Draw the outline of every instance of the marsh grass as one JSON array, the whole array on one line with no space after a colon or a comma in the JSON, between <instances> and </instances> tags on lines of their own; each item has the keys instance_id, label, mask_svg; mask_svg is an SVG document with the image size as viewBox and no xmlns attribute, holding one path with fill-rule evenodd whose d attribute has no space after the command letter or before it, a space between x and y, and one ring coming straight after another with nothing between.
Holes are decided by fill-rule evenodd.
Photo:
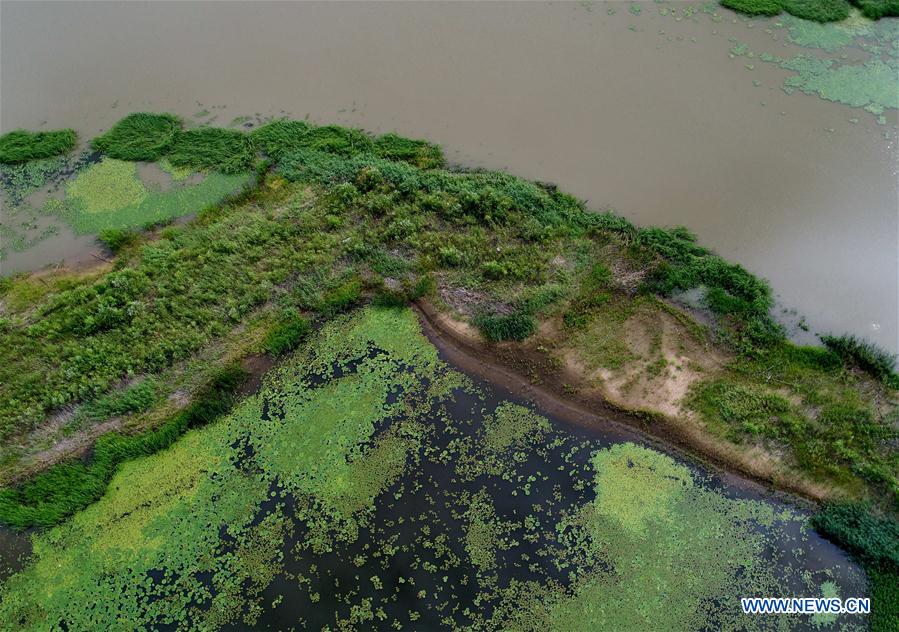
<instances>
[{"instance_id":1,"label":"marsh grass","mask_svg":"<svg viewBox=\"0 0 899 632\"><path fill-rule=\"evenodd\" d=\"M166 156L170 163L177 167L188 167L195 170L214 169L226 174L238 174L252 170L255 154L251 138L241 132L222 128L203 127L180 132L176 135Z\"/></svg>"},{"instance_id":2,"label":"marsh grass","mask_svg":"<svg viewBox=\"0 0 899 632\"><path fill-rule=\"evenodd\" d=\"M825 505L812 519L813 526L826 537L849 552L865 569L871 589L872 607L870 618L871 631L884 632L899 629L899 523L895 519L876 515L869 506L853 503L833 503Z\"/></svg>"},{"instance_id":3,"label":"marsh grass","mask_svg":"<svg viewBox=\"0 0 899 632\"><path fill-rule=\"evenodd\" d=\"M0 522L19 529L35 526L48 526L56 523L98 499L121 463L142 456L152 454L173 444L187 429L203 425L229 410L235 401L236 391L246 378L246 373L238 364L219 369L196 394L191 403L159 428L135 435L111 433L102 436L95 445L91 458L86 462L66 462L55 465L18 487L0 489ZM146 393L132 393L128 399L114 401L106 400L117 411L123 412L144 404Z\"/></svg>"},{"instance_id":4,"label":"marsh grass","mask_svg":"<svg viewBox=\"0 0 899 632\"><path fill-rule=\"evenodd\" d=\"M828 335L820 337L826 347L840 356L847 364L854 365L878 379L891 388L899 390L899 375L895 372L896 357L871 342L847 335L839 336Z\"/></svg>"},{"instance_id":5,"label":"marsh grass","mask_svg":"<svg viewBox=\"0 0 899 632\"><path fill-rule=\"evenodd\" d=\"M176 116L169 114L145 113L132 113L120 120L106 133L93 139L92 144L93 148L113 158L131 161L156 161L166 154L182 125L182 121Z\"/></svg>"},{"instance_id":6,"label":"marsh grass","mask_svg":"<svg viewBox=\"0 0 899 632\"><path fill-rule=\"evenodd\" d=\"M27 162L33 160L49 158L67 153L74 149L77 143L77 133L71 129L58 130L42 132L34 132L23 130L15 130L0 136L0 163L7 164L14 164Z\"/></svg>"}]
</instances>

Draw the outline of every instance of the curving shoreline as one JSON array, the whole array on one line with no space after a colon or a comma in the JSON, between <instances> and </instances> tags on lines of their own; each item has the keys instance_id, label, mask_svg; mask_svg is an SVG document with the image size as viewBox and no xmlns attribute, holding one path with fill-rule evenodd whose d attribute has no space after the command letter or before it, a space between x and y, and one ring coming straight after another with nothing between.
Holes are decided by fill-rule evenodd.
<instances>
[{"instance_id":1,"label":"curving shoreline","mask_svg":"<svg viewBox=\"0 0 899 632\"><path fill-rule=\"evenodd\" d=\"M757 490L786 495L793 501L810 508L819 503L837 497L831 489L809 481L790 478L790 473L762 466L768 462L750 459L746 452L704 433L694 425L676 417L616 405L591 388L587 387L585 376L567 368L550 368L545 355L526 344L509 342L491 344L486 342L473 327L440 311L425 299L412 304L424 334L449 362L467 372L531 401L544 410L576 425L594 426L602 424L626 435L636 436L662 450L674 451L711 466L731 483L755 486ZM537 384L527 376L540 368L541 381Z\"/></svg>"}]
</instances>

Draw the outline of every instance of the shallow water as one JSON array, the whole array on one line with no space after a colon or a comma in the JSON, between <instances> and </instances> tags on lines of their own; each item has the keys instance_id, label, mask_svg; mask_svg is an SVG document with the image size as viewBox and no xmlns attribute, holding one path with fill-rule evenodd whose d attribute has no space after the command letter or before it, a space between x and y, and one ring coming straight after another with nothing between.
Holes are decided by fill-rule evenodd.
<instances>
[{"instance_id":1,"label":"shallow water","mask_svg":"<svg viewBox=\"0 0 899 632\"><path fill-rule=\"evenodd\" d=\"M808 529L805 513L738 479L724 479L678 456L657 451L632 431L596 421L567 421L547 415L499 387L467 378L442 362L408 310L367 310L328 323L309 347L268 375L259 394L249 397L224 419L184 436L172 448L122 467L102 499L58 528L35 538L35 564L6 581L0 616L37 629L50 620L70 629L101 629L128 620L134 628L329 629L493 629L856 629L863 619L747 618L739 613L739 595L817 596L829 585L840 597L865 596L865 577L843 552Z\"/></svg>"},{"instance_id":2,"label":"shallow water","mask_svg":"<svg viewBox=\"0 0 899 632\"><path fill-rule=\"evenodd\" d=\"M244 124L235 117L290 115L428 138L441 144L453 162L508 170L518 175L554 182L598 208L610 207L640 224L688 225L704 242L770 280L787 310L797 309L814 331L853 332L899 351L899 233L895 109L887 109L883 125L867 112L800 93L788 95L781 89L787 70L727 54L737 39L755 50L788 56L802 53L771 20L737 20L730 12L718 23L702 12L686 20L660 15L660 8L690 4L639 3L640 16L629 12L630 3L215 3L2 3L2 128L75 126L86 139L133 110L166 110L215 125ZM3 267L10 271L45 264L79 249L61 236L43 244L38 255L14 253Z\"/></svg>"}]
</instances>

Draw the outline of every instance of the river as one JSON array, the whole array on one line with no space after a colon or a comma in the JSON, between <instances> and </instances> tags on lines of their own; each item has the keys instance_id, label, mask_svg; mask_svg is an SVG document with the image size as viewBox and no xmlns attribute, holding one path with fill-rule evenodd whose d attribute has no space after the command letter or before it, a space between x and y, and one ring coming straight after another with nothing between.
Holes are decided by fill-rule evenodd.
<instances>
[{"instance_id":1,"label":"river","mask_svg":"<svg viewBox=\"0 0 899 632\"><path fill-rule=\"evenodd\" d=\"M802 53L775 19L745 20L723 9L717 18L691 3L213 3L197 2L61 3L3 2L0 10L2 67L0 129L74 127L87 139L132 110L171 111L198 122L227 125L240 115L255 118L284 115L427 138L441 144L452 163L505 170L529 178L553 182L599 209L611 208L639 224L686 225L706 244L771 281L780 302L778 313L794 326L805 317L811 332L850 332L899 351L899 227L895 109L887 108L880 121L867 111L781 88L789 70L731 53L736 43L785 57ZM81 254L92 244L65 231L28 252L12 253L2 265L6 274ZM813 340L802 328L791 328L798 340ZM697 8L694 15L668 13L669 9ZM850 46L850 57L864 54Z\"/></svg>"}]
</instances>

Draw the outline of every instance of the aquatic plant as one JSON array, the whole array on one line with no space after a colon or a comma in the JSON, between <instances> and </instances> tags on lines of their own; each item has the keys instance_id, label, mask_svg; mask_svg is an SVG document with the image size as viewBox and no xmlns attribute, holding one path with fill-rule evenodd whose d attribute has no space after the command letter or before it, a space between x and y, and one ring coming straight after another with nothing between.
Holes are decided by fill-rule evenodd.
<instances>
[{"instance_id":1,"label":"aquatic plant","mask_svg":"<svg viewBox=\"0 0 899 632\"><path fill-rule=\"evenodd\" d=\"M148 191L139 178L134 163L104 157L101 162L91 165L66 186L66 198L62 205L54 204L47 210L59 215L69 223L76 232L97 234L105 230L121 230L153 224L198 211L238 191L250 179L245 175L208 174L197 184L178 184L166 191Z\"/></svg>"},{"instance_id":2,"label":"aquatic plant","mask_svg":"<svg viewBox=\"0 0 899 632\"><path fill-rule=\"evenodd\" d=\"M552 423L529 407L496 398L442 363L409 310L368 309L329 322L268 377L262 392L241 402L227 415L183 436L168 449L121 465L101 499L57 527L34 535L34 556L0 586L0 618L23 630L44 629L48 620L70 629L169 627L181 630L237 627L320 628L333 624L339 629L446 628L525 630L635 629L641 622L653 628L764 627L760 619L746 621L738 608L740 594L773 594L785 584L812 595L826 578L834 589L862 594L863 578L851 568L822 568L800 517L781 507L721 492L696 470L664 454L631 443L608 445ZM855 620L841 616L830 628L853 629Z\"/></svg>"},{"instance_id":3,"label":"aquatic plant","mask_svg":"<svg viewBox=\"0 0 899 632\"><path fill-rule=\"evenodd\" d=\"M102 152L113 158L132 161L156 161L167 153L182 125L182 121L176 116L169 114L143 113L132 113L120 120L108 131L92 140L92 147L98 151Z\"/></svg>"},{"instance_id":4,"label":"aquatic plant","mask_svg":"<svg viewBox=\"0 0 899 632\"><path fill-rule=\"evenodd\" d=\"M147 189L138 177L135 163L106 158L82 172L66 186L67 198L75 202L80 210L87 214L101 214L119 210L126 207L140 204L148 195Z\"/></svg>"},{"instance_id":5,"label":"aquatic plant","mask_svg":"<svg viewBox=\"0 0 899 632\"><path fill-rule=\"evenodd\" d=\"M251 171L255 157L255 152L251 138L240 132L221 128L203 127L179 132L175 136L166 152L166 159L175 167L187 167L197 170L211 169L232 175Z\"/></svg>"},{"instance_id":6,"label":"aquatic plant","mask_svg":"<svg viewBox=\"0 0 899 632\"><path fill-rule=\"evenodd\" d=\"M77 140L76 132L71 129L58 130L39 132L33 132L25 130L17 130L9 132L0 136L0 163L7 164L23 163L32 160L49 158L68 153L76 146Z\"/></svg>"}]
</instances>

